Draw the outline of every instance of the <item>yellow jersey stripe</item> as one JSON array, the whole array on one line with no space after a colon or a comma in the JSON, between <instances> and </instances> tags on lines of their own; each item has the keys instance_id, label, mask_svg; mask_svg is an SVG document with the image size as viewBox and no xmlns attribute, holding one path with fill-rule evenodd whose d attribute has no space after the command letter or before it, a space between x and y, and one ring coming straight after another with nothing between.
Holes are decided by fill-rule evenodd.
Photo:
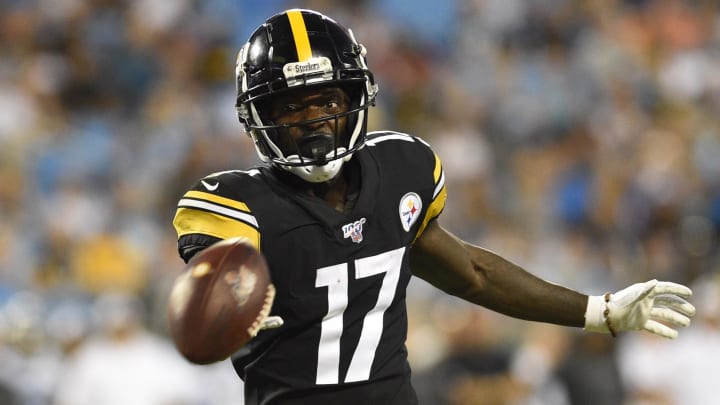
<instances>
[{"instance_id":1,"label":"yellow jersey stripe","mask_svg":"<svg viewBox=\"0 0 720 405\"><path fill-rule=\"evenodd\" d=\"M260 233L257 228L244 222L238 221L219 214L190 208L179 208L176 212L173 222L178 238L188 234L203 234L223 239L239 236L247 237L256 248L260 249Z\"/></svg>"},{"instance_id":2,"label":"yellow jersey stripe","mask_svg":"<svg viewBox=\"0 0 720 405\"><path fill-rule=\"evenodd\" d=\"M219 196L213 194L200 191L188 191L184 196L184 198L191 198L209 201L239 210L247 212L251 212L247 205L241 202L227 198Z\"/></svg>"},{"instance_id":3,"label":"yellow jersey stripe","mask_svg":"<svg viewBox=\"0 0 720 405\"><path fill-rule=\"evenodd\" d=\"M257 219L254 216L247 213L204 201L202 201L191 199L181 199L177 206L180 208L197 208L201 210L210 211L220 215L236 219L244 222L256 228L258 227Z\"/></svg>"},{"instance_id":4,"label":"yellow jersey stripe","mask_svg":"<svg viewBox=\"0 0 720 405\"><path fill-rule=\"evenodd\" d=\"M312 57L312 53L308 34L302 14L301 10L289 10L287 13L295 42L298 59L299 63L305 61Z\"/></svg>"},{"instance_id":5,"label":"yellow jersey stripe","mask_svg":"<svg viewBox=\"0 0 720 405\"><path fill-rule=\"evenodd\" d=\"M447 190L445 186L445 176L441 161L437 154L435 154L435 167L433 175L434 177L435 187L433 192L432 201L429 206L425 216L421 224L415 237L415 241L421 235L428 224L432 219L440 215L445 206L447 195Z\"/></svg>"},{"instance_id":6,"label":"yellow jersey stripe","mask_svg":"<svg viewBox=\"0 0 720 405\"><path fill-rule=\"evenodd\" d=\"M439 191L438 195L431 203L414 239L415 241L421 235L427 226L430 221L440 215L445 206L447 196L447 192L446 187L442 187Z\"/></svg>"}]
</instances>

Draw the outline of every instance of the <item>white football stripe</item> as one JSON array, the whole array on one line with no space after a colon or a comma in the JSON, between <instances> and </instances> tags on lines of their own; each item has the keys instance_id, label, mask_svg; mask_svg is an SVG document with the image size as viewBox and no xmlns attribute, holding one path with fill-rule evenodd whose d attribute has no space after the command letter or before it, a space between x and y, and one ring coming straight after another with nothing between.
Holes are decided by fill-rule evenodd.
<instances>
[{"instance_id":1,"label":"white football stripe","mask_svg":"<svg viewBox=\"0 0 720 405\"><path fill-rule=\"evenodd\" d=\"M209 202L190 199L181 199L178 204L179 207L190 207L199 208L237 219L254 226L254 227L258 228L258 224L255 217L251 215L241 211L225 207Z\"/></svg>"},{"instance_id":2,"label":"white football stripe","mask_svg":"<svg viewBox=\"0 0 720 405\"><path fill-rule=\"evenodd\" d=\"M371 146L375 146L376 144L384 141L393 139L396 140L408 141L409 142L414 142L413 138L405 134L395 133L397 134L391 134L380 136L376 138L367 140L366 143Z\"/></svg>"},{"instance_id":3,"label":"white football stripe","mask_svg":"<svg viewBox=\"0 0 720 405\"><path fill-rule=\"evenodd\" d=\"M435 198L439 193L444 185L445 179L444 170L441 170L441 175L439 180L434 190L432 198L435 199Z\"/></svg>"}]
</instances>

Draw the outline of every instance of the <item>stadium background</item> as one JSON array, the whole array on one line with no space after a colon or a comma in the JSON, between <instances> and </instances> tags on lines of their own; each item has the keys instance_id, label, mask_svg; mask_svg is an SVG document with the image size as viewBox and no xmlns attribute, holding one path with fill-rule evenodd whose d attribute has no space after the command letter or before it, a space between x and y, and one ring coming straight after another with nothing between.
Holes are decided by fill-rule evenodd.
<instances>
[{"instance_id":1,"label":"stadium background","mask_svg":"<svg viewBox=\"0 0 720 405\"><path fill-rule=\"evenodd\" d=\"M432 144L445 163L450 198L442 222L459 235L498 252L552 281L598 295L650 277L687 283L695 288L698 317L673 343L642 334L624 335L615 340L570 329L515 321L438 294L422 282L413 282L409 293L411 329L408 343L418 392L426 404L643 404L706 405L716 401L720 359L720 284L718 260L720 217L720 21L717 1L641 0L371 0L357 1L175 0L4 0L0 7L0 404L240 404L240 386L227 363L200 368L184 364L165 338L164 301L170 283L181 268L171 221L179 194L199 177L213 171L246 167L257 159L234 114L234 54L254 28L268 16L288 7L308 7L327 13L351 28L369 50L368 60L380 84L379 106L371 111L371 129L388 128L420 135Z\"/></svg>"}]
</instances>

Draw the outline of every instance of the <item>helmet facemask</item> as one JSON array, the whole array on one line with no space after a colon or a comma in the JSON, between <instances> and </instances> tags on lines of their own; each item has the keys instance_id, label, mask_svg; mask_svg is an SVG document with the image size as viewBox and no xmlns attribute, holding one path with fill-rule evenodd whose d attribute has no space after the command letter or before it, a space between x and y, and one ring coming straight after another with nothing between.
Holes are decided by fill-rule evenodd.
<instances>
[{"instance_id":1,"label":"helmet facemask","mask_svg":"<svg viewBox=\"0 0 720 405\"><path fill-rule=\"evenodd\" d=\"M349 160L354 152L364 144L367 115L366 111L369 105L365 103L364 93L354 85L352 91L346 91L349 106L347 110L331 115L285 124L277 124L259 111L265 112L269 110L273 97L251 104L255 120L259 125L249 125L250 133L266 161L295 174L306 181L314 183L328 181L338 174L343 163ZM292 132L304 134L293 136Z\"/></svg>"}]
</instances>

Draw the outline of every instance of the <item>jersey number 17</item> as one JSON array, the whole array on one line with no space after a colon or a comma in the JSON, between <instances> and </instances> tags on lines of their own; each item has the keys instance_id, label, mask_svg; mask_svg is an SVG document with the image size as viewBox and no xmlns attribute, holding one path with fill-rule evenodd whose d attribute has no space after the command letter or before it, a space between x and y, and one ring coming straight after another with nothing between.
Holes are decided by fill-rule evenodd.
<instances>
[{"instance_id":1,"label":"jersey number 17","mask_svg":"<svg viewBox=\"0 0 720 405\"><path fill-rule=\"evenodd\" d=\"M394 299L400 274L405 247L372 256L355 260L355 279L363 278L385 273L375 306L365 315L359 340L344 380L345 383L368 380L377 349L383 330L383 320L385 312ZM348 291L349 275L347 262L317 269L315 287L328 287L328 311L322 322L318 353L316 384L335 384L339 383L340 341L343 331L343 316L348 304Z\"/></svg>"}]
</instances>

